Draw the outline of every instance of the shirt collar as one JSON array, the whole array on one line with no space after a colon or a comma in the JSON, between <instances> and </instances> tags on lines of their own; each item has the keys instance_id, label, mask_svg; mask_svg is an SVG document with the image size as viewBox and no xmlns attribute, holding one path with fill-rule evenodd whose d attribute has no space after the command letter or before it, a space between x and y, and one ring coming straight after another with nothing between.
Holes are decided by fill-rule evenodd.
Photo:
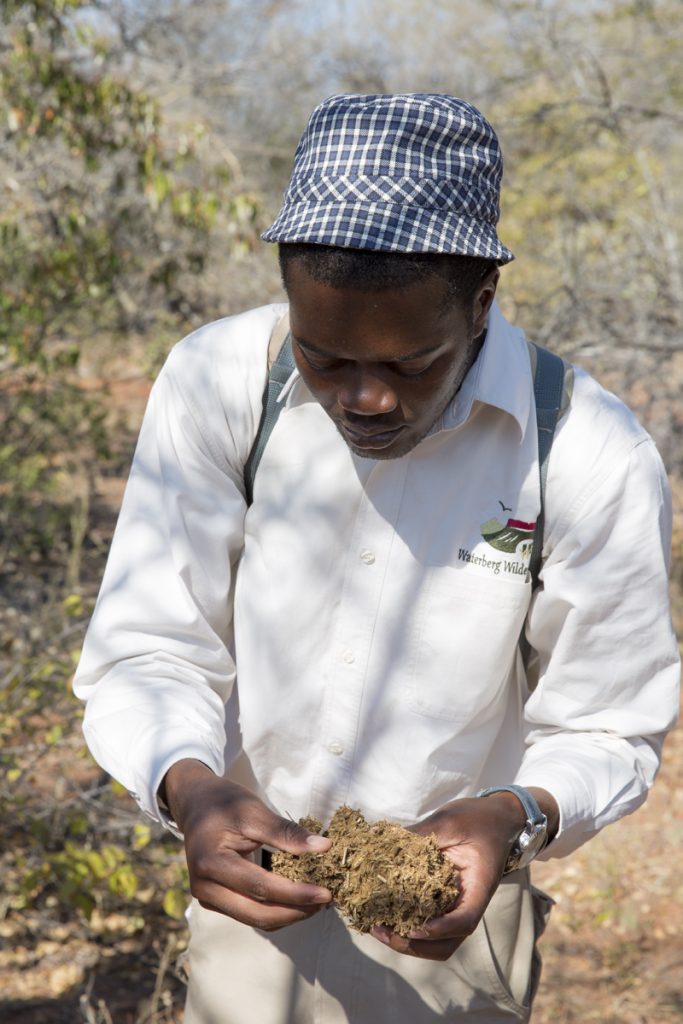
<instances>
[{"instance_id":1,"label":"shirt collar","mask_svg":"<svg viewBox=\"0 0 683 1024\"><path fill-rule=\"evenodd\" d=\"M522 438L527 428L531 400L529 359L523 331L508 324L495 299L488 317L486 338L481 350L458 392L444 413L439 429L452 429L462 424L470 415L475 401L500 409L516 420Z\"/></svg>"}]
</instances>

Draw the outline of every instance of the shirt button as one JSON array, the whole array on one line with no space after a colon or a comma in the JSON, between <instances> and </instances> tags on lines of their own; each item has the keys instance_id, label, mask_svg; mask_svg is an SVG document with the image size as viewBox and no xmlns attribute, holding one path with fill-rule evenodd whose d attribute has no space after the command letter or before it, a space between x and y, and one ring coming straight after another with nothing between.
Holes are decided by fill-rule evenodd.
<instances>
[{"instance_id":1,"label":"shirt button","mask_svg":"<svg viewBox=\"0 0 683 1024\"><path fill-rule=\"evenodd\" d=\"M344 662L348 664L352 664L355 660L355 655L353 651L347 649L343 654L343 658Z\"/></svg>"},{"instance_id":2,"label":"shirt button","mask_svg":"<svg viewBox=\"0 0 683 1024\"><path fill-rule=\"evenodd\" d=\"M343 745L338 741L331 741L328 746L328 751L336 756L341 755L344 751Z\"/></svg>"},{"instance_id":3,"label":"shirt button","mask_svg":"<svg viewBox=\"0 0 683 1024\"><path fill-rule=\"evenodd\" d=\"M364 548L360 555L361 560L367 565L372 565L375 561L375 556L373 552Z\"/></svg>"}]
</instances>

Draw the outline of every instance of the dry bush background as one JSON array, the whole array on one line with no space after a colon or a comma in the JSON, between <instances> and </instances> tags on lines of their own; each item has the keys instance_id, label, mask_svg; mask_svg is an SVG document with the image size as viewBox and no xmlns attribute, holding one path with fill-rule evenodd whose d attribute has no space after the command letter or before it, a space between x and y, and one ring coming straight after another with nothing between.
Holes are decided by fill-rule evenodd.
<instances>
[{"instance_id":1,"label":"dry bush background","mask_svg":"<svg viewBox=\"0 0 683 1024\"><path fill-rule=\"evenodd\" d=\"M518 258L505 272L500 295L506 312L536 339L577 360L632 405L653 434L671 473L675 512L672 584L676 625L683 623L683 401L681 206L683 95L680 73L683 8L673 0L450 0L376 0L371 9L352 0L320 5L307 0L205 0L200 9L188 0L4 0L0 5L0 281L0 1019L15 1023L159 1024L181 1020L186 879L178 845L138 816L128 797L93 765L82 745L79 707L70 694L70 681L97 588L150 382L171 344L201 322L282 297L273 253L257 237L277 208L297 138L314 103L335 91L436 91L466 96L485 110L499 132L507 162L501 231ZM569 860L536 866L536 878L559 900L543 944L547 972L535 1017L539 1024L644 1024L683 1021L683 891L678 868L683 837L683 741L680 729L670 738L660 779L646 808L610 829Z\"/></svg>"}]
</instances>

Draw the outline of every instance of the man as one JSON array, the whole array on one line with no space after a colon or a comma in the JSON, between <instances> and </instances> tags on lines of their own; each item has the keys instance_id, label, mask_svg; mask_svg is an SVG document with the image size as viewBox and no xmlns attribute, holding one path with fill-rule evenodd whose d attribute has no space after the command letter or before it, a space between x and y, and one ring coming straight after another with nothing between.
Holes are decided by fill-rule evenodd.
<instances>
[{"instance_id":1,"label":"man","mask_svg":"<svg viewBox=\"0 0 683 1024\"><path fill-rule=\"evenodd\" d=\"M529 540L540 511L538 436L529 353L522 333L506 323L495 302L500 267L513 258L496 236L501 160L494 130L476 109L450 96L333 96L314 111L300 144L282 212L263 238L278 243L288 306L269 306L204 327L175 348L153 389L100 596L74 686L86 701L85 734L96 759L128 788L145 810L184 836L193 896L187 1024L482 1021L527 1021L539 971L534 951L549 902L529 888L528 865L534 855L565 856L605 825L641 805L657 771L663 739L677 712L678 667L666 596L670 510L662 464L649 437L620 402L577 369L570 403L558 426L547 478L542 572L532 595ZM323 851L330 842L294 824L304 814L326 820L344 803L434 836L461 871L461 893L453 910L405 939L380 926L363 937L349 930L329 904L329 891L268 872L263 850ZM288 313L295 367L279 397L281 412L255 474L253 504L246 503L245 471L261 420L269 343Z\"/></svg>"}]
</instances>

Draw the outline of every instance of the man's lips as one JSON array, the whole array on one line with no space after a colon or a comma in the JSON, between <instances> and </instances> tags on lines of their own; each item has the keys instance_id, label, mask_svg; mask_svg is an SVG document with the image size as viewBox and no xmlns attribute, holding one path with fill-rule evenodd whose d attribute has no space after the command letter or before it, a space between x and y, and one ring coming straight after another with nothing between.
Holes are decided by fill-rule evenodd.
<instances>
[{"instance_id":1,"label":"man's lips","mask_svg":"<svg viewBox=\"0 0 683 1024\"><path fill-rule=\"evenodd\" d=\"M397 436L404 428L405 423L392 428L372 429L366 429L340 422L339 426L345 438L356 448L379 449L386 447L393 443Z\"/></svg>"}]
</instances>

